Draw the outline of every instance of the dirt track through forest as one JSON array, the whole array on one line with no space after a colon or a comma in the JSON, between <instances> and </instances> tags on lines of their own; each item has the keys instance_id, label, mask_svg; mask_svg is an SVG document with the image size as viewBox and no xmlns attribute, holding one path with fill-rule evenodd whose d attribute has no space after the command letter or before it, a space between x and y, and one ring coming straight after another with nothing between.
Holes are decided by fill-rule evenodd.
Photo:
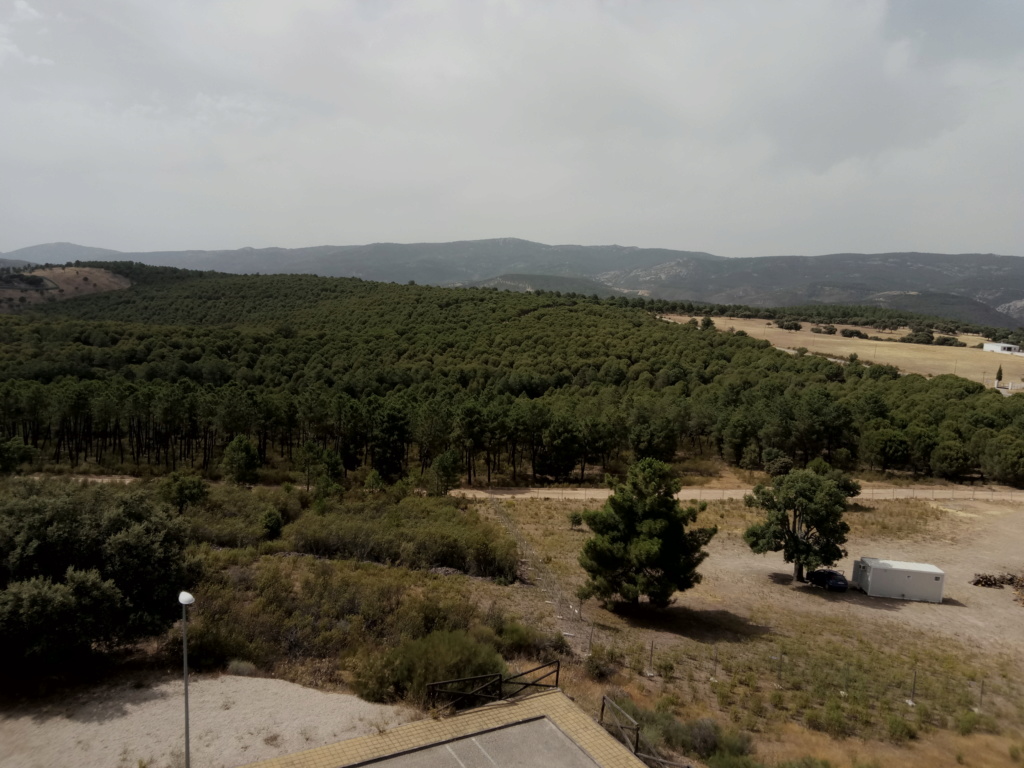
<instances>
[{"instance_id":1,"label":"dirt track through forest","mask_svg":"<svg viewBox=\"0 0 1024 768\"><path fill-rule=\"evenodd\" d=\"M975 488L959 486L937 486L916 488L912 487L878 484L862 484L862 493L853 500L869 501L880 500L915 499L930 501L977 501L1024 502L1024 491L996 486L984 486ZM574 500L604 502L612 492L606 488L544 488L530 487L523 488L458 489L451 491L451 495L475 499L500 499L504 500L533 499ZM741 500L752 491L752 487L732 488L718 488L686 487L676 495L682 501L696 500L700 501Z\"/></svg>"}]
</instances>

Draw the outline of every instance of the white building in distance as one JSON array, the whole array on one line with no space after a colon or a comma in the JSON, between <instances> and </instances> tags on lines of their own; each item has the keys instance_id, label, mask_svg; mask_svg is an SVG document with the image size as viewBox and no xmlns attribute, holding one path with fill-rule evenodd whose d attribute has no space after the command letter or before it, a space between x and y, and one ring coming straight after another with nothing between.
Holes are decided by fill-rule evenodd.
<instances>
[{"instance_id":1,"label":"white building in distance","mask_svg":"<svg viewBox=\"0 0 1024 768\"><path fill-rule=\"evenodd\" d=\"M1021 350L1020 346L1006 343L994 342L985 342L983 345L983 350L988 351L1007 354L1021 354Z\"/></svg>"}]
</instances>

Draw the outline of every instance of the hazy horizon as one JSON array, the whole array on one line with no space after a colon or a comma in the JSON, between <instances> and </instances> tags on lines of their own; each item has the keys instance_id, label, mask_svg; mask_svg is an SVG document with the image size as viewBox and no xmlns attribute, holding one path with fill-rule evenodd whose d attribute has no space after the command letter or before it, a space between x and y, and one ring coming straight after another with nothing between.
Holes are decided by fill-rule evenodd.
<instances>
[{"instance_id":1,"label":"hazy horizon","mask_svg":"<svg viewBox=\"0 0 1024 768\"><path fill-rule=\"evenodd\" d=\"M379 245L442 245L448 243L458 243L501 240L515 240L526 241L526 238L504 237L461 238L445 241L414 241L403 242L388 240L360 243L318 243L290 246L268 245L247 245L224 248L201 248L173 249L151 248L131 250L123 250L90 243L73 243L66 241L58 241L47 243L36 243L6 252L0 252L0 257L14 257L18 251L42 246L67 245L100 249L126 254L203 252L281 249L296 250L326 247L357 248ZM1021 258L1023 254L983 252L950 252L913 250L862 252L847 250L835 250L821 253L768 253L737 256L706 252L713 256L727 258L814 257L836 255L861 255L868 256L898 253L918 253L942 255L982 255ZM551 247L618 247L630 249L670 250L680 252L696 252L693 248L670 248L659 246L637 246L626 243L599 243L587 244L567 242L561 243L545 243L537 241L527 241L540 245Z\"/></svg>"},{"instance_id":2,"label":"hazy horizon","mask_svg":"<svg viewBox=\"0 0 1024 768\"><path fill-rule=\"evenodd\" d=\"M989 0L966 4L950 0L678 3L581 0L432 0L420 3L304 0L189 0L161 5L102 0L78 6L57 0L0 0L0 245L0 253L42 243L69 242L130 252L330 244L442 242L507 236L551 244L624 245L710 252L723 257L894 251L1023 254L1024 4Z\"/></svg>"}]
</instances>

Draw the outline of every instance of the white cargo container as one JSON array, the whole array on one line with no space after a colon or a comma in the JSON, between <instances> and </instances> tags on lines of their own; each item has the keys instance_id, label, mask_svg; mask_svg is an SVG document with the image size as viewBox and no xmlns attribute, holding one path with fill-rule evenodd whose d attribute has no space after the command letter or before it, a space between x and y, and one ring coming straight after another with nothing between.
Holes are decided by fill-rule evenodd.
<instances>
[{"instance_id":1,"label":"white cargo container","mask_svg":"<svg viewBox=\"0 0 1024 768\"><path fill-rule=\"evenodd\" d=\"M865 557L855 560L852 577L852 584L871 596L941 603L943 599L944 579L945 573L934 565Z\"/></svg>"}]
</instances>

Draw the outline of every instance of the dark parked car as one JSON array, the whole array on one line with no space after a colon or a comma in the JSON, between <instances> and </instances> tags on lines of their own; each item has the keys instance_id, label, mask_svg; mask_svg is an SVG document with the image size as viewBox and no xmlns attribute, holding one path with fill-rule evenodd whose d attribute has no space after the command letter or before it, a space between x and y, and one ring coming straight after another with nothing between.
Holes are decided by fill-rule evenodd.
<instances>
[{"instance_id":1,"label":"dark parked car","mask_svg":"<svg viewBox=\"0 0 1024 768\"><path fill-rule=\"evenodd\" d=\"M814 586L820 587L829 591L840 592L846 592L848 589L848 583L846 578L841 572L829 569L820 569L810 572L807 576L808 582Z\"/></svg>"}]
</instances>

